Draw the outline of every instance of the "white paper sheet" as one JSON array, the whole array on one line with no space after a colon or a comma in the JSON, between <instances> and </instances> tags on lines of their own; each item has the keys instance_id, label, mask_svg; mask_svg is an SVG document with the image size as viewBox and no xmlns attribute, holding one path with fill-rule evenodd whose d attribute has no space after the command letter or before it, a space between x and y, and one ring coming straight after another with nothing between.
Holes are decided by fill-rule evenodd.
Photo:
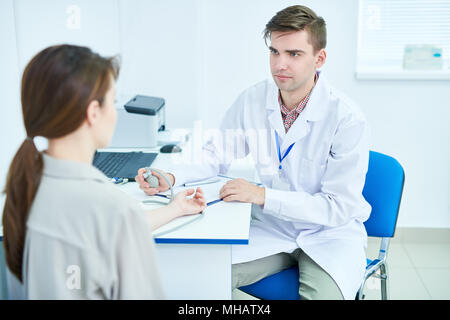
<instances>
[{"instance_id":1,"label":"white paper sheet","mask_svg":"<svg viewBox=\"0 0 450 320\"><path fill-rule=\"evenodd\" d=\"M182 187L175 187L173 191L175 195L181 191L192 188L195 189L199 186L203 190L205 197L207 203L220 199L219 192L220 194L220 190L225 183L232 179L221 177L216 177L220 180L215 183L205 184L201 184L201 181L197 182L200 184L198 186ZM182 227L200 218L201 220L202 214L191 215L179 217L173 220L157 229L153 231L153 235L156 236L166 235L171 232L177 230ZM143 208L148 210L155 209L164 205L168 203L170 200L161 197L153 196L147 196L146 202L153 201L156 203L143 203ZM159 194L170 196L170 190ZM203 214L206 214L206 209L205 211Z\"/></svg>"}]
</instances>

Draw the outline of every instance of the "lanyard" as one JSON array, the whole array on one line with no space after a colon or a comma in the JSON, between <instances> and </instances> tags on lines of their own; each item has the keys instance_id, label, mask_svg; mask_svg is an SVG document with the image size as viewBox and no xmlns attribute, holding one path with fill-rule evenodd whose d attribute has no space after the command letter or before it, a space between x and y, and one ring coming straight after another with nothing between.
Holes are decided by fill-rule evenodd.
<instances>
[{"instance_id":1,"label":"lanyard","mask_svg":"<svg viewBox=\"0 0 450 320\"><path fill-rule=\"evenodd\" d=\"M281 162L282 162L287 155L288 155L295 143L295 142L290 145L286 151L283 156L281 156L280 145L279 141L279 137L276 131L275 129L275 131L276 143L278 151L279 164L279 168L281 171L282 167Z\"/></svg>"}]
</instances>

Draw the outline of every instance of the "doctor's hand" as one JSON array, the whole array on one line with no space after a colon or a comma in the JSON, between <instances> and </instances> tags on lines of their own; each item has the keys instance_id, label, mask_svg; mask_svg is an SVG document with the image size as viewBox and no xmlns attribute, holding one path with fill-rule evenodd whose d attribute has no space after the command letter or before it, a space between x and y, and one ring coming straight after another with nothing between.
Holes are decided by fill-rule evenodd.
<instances>
[{"instance_id":1,"label":"doctor's hand","mask_svg":"<svg viewBox=\"0 0 450 320\"><path fill-rule=\"evenodd\" d=\"M253 203L259 205L264 205L265 201L265 188L257 186L241 178L239 178L227 182L220 191L220 197L223 201L227 202L236 201L240 202Z\"/></svg>"},{"instance_id":2,"label":"doctor's hand","mask_svg":"<svg viewBox=\"0 0 450 320\"><path fill-rule=\"evenodd\" d=\"M194 195L194 189L188 189L180 192L176 194L172 202L167 206L173 208L176 216L190 215L202 212L207 206L203 191L199 186L195 191L195 195L189 199L186 197Z\"/></svg>"},{"instance_id":3,"label":"doctor's hand","mask_svg":"<svg viewBox=\"0 0 450 320\"><path fill-rule=\"evenodd\" d=\"M147 195L154 195L160 192L168 191L169 187L169 186L165 180L159 174L154 171L152 171L152 175L156 176L158 179L159 183L159 187L157 188L150 188L150 186L148 182L144 179L143 175L146 171L145 168L141 168L138 170L138 174L135 178L135 180L139 185L140 189L144 191ZM175 177L171 174L163 171L161 170L157 170L164 174L172 184L173 185L175 181Z\"/></svg>"}]
</instances>

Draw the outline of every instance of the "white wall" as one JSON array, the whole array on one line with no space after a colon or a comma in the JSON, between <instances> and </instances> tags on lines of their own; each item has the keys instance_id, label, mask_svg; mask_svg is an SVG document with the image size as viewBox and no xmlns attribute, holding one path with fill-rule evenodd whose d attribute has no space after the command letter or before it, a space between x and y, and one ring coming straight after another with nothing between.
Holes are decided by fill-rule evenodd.
<instances>
[{"instance_id":1,"label":"white wall","mask_svg":"<svg viewBox=\"0 0 450 320\"><path fill-rule=\"evenodd\" d=\"M19 57L20 72L35 54L47 46L64 43L86 45L104 55L113 55L120 51L118 0L79 0L75 1L67 0L42 0L38 1L28 0L14 0L14 11L16 23L16 35Z\"/></svg>"},{"instance_id":2,"label":"white wall","mask_svg":"<svg viewBox=\"0 0 450 320\"><path fill-rule=\"evenodd\" d=\"M22 121L22 116L19 104L19 80L18 57L15 33L14 15L13 8L13 0L2 0L0 3L0 42L1 46L0 55L0 95L1 99L0 106L0 171L0 216L2 215L4 202L5 198L3 192L8 168L14 154L25 136Z\"/></svg>"},{"instance_id":3,"label":"white wall","mask_svg":"<svg viewBox=\"0 0 450 320\"><path fill-rule=\"evenodd\" d=\"M196 119L203 120L204 127L216 126L224 113L240 92L251 85L269 76L268 51L261 36L266 22L278 11L297 2L284 0L180 0L158 1L131 0L61 1L23 1L2 0L1 4L0 61L2 73L0 79L3 101L0 112L4 125L1 130L0 180L4 178L12 153L24 137L18 101L18 84L22 68L34 53L48 45L60 42L67 42L87 45L104 55L120 53L122 57L122 67L118 85L119 93L139 93L165 97L167 105L167 123L169 127L190 127ZM450 161L449 141L450 99L449 81L361 81L354 78L356 55L357 25L357 0L301 1L326 19L328 29L327 62L323 69L331 83L357 101L365 113L372 127L372 149L395 156L405 168L406 180L399 222L399 227L450 227L450 174L448 165ZM70 4L80 7L80 29L68 28L72 15L66 11Z\"/></svg>"},{"instance_id":4,"label":"white wall","mask_svg":"<svg viewBox=\"0 0 450 320\"><path fill-rule=\"evenodd\" d=\"M123 63L117 89L123 94L136 93L164 97L166 101L166 123L169 128L182 127L196 119L198 102L197 84L201 75L198 71L202 62L197 56L197 52L201 50L199 41L200 31L197 27L196 21L199 19L197 1L191 0L139 1L120 0L120 20Z\"/></svg>"}]
</instances>

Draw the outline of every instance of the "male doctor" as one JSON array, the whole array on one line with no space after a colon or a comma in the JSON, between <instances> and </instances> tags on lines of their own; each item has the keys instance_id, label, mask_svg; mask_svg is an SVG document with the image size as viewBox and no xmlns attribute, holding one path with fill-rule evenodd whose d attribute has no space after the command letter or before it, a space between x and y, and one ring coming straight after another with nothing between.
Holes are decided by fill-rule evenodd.
<instances>
[{"instance_id":1,"label":"male doctor","mask_svg":"<svg viewBox=\"0 0 450 320\"><path fill-rule=\"evenodd\" d=\"M265 277L295 265L299 268L299 292L301 299L354 299L362 281L366 263L365 251L367 236L363 222L369 218L371 208L362 195L369 155L368 126L364 116L355 104L328 83L323 73L318 70L326 61L326 28L324 20L307 7L295 5L278 12L266 25L265 40L270 40L270 67L273 78L254 85L241 94L225 115L220 128L223 132L235 129L234 139L211 139L203 148L203 165L185 165L170 170L167 175L175 185L226 172L232 159L251 154L263 186L257 186L243 179L237 179L227 182L220 191L220 197L225 201L236 201L252 203L252 219L248 246L233 246L233 289L253 283ZM136 178L144 192L151 195L169 188L162 178L158 189L150 188L141 176L144 170L140 169ZM234 154L230 150L242 150Z\"/></svg>"}]
</instances>

